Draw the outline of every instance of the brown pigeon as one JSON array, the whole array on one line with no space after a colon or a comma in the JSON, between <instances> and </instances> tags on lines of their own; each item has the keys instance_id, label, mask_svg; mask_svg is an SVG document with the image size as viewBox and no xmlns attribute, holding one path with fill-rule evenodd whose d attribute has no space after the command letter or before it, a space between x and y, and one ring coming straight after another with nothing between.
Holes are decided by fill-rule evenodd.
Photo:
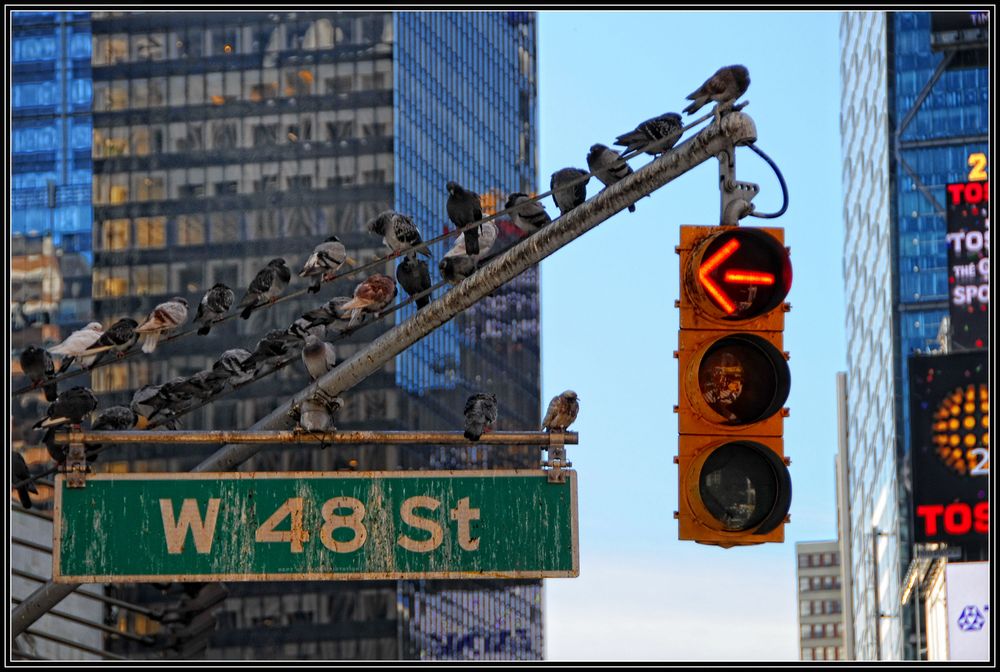
<instances>
[{"instance_id":1,"label":"brown pigeon","mask_svg":"<svg viewBox=\"0 0 1000 672\"><path fill-rule=\"evenodd\" d=\"M578 395L573 391L568 390L552 399L542 424L544 429L548 431L565 431L575 420L579 411Z\"/></svg>"},{"instance_id":2,"label":"brown pigeon","mask_svg":"<svg viewBox=\"0 0 1000 672\"><path fill-rule=\"evenodd\" d=\"M721 68L686 98L693 101L689 106L684 109L685 113L692 114L710 101L719 103L714 112L717 123L720 118L720 108L729 105L747 91L750 81L748 69L741 65L734 65Z\"/></svg>"},{"instance_id":3,"label":"brown pigeon","mask_svg":"<svg viewBox=\"0 0 1000 672\"><path fill-rule=\"evenodd\" d=\"M357 286L354 291L354 298L343 305L341 310L352 310L351 319L348 326L353 327L360 322L364 313L376 313L388 305L396 295L397 289L395 281L386 275L375 273Z\"/></svg>"}]
</instances>

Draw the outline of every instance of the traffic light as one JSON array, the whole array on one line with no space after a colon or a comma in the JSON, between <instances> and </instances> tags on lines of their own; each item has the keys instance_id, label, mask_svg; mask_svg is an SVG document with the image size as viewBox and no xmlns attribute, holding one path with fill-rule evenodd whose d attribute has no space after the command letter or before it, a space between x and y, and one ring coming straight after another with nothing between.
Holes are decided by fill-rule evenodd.
<instances>
[{"instance_id":1,"label":"traffic light","mask_svg":"<svg viewBox=\"0 0 1000 672\"><path fill-rule=\"evenodd\" d=\"M679 467L679 539L726 547L784 541L784 528L791 500L791 481L783 448L784 405L790 389L790 375L782 342L786 296L790 288L792 272L783 229L730 226L682 226L679 246L681 282L679 346L677 351L679 384L678 418L679 448L675 462Z\"/></svg>"}]
</instances>

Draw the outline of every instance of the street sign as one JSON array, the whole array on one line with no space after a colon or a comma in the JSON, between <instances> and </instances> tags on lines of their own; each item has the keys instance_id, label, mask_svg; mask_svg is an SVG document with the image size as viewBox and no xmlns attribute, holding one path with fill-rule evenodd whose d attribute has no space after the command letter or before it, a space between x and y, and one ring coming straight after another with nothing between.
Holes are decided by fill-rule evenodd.
<instances>
[{"instance_id":1,"label":"street sign","mask_svg":"<svg viewBox=\"0 0 1000 672\"><path fill-rule=\"evenodd\" d=\"M84 488L67 488L64 475L56 478L53 557L53 581L65 583L466 578L550 578L579 576L576 485L576 472L567 469L565 483L549 483L547 472L531 470L486 470L478 471L224 473L98 474L87 477Z\"/></svg>"}]
</instances>

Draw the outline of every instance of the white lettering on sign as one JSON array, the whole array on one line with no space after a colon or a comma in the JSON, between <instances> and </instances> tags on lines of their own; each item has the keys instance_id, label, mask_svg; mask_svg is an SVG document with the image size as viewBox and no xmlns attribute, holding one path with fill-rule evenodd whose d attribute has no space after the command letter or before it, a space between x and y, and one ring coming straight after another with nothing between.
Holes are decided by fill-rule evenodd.
<instances>
[{"instance_id":1,"label":"white lettering on sign","mask_svg":"<svg viewBox=\"0 0 1000 672\"><path fill-rule=\"evenodd\" d=\"M980 252L985 248L988 253L990 246L990 233L987 226L987 230L983 232L973 230L968 232L964 231L952 232L946 234L946 242L951 245L955 254L961 254L965 251L976 253Z\"/></svg>"},{"instance_id":2,"label":"white lettering on sign","mask_svg":"<svg viewBox=\"0 0 1000 672\"><path fill-rule=\"evenodd\" d=\"M403 534L399 535L398 544L405 549L414 552L425 553L435 550L443 541L443 531L440 525L431 519L419 517L414 513L414 509L418 508L436 511L440 505L440 501L431 497L423 496L417 496L406 499L401 506L400 514L404 523L413 527L430 532L431 537L423 541L417 541Z\"/></svg>"},{"instance_id":3,"label":"white lettering on sign","mask_svg":"<svg viewBox=\"0 0 1000 672\"><path fill-rule=\"evenodd\" d=\"M362 521L366 511L362 502L353 497L336 497L327 501L322 508L322 515L324 522L320 535L322 543L329 549L335 552L342 553L352 552L360 548L365 542L368 535L367 530ZM354 535L351 540L344 542L338 541L333 538L333 531L340 528L347 528L352 530ZM352 510L350 515L334 515L335 511L344 508Z\"/></svg>"},{"instance_id":4,"label":"white lettering on sign","mask_svg":"<svg viewBox=\"0 0 1000 672\"><path fill-rule=\"evenodd\" d=\"M470 551L478 550L479 546L479 538L471 539L470 521L480 519L480 509L470 509L470 498L466 497L459 500L457 508L451 510L450 515L451 519L457 521L458 525L458 541L460 546L463 550Z\"/></svg>"},{"instance_id":5,"label":"white lettering on sign","mask_svg":"<svg viewBox=\"0 0 1000 672\"><path fill-rule=\"evenodd\" d=\"M259 542L267 542L290 543L290 550L294 553L303 553L303 542L310 540L310 533L303 528L303 518L304 500L300 497L287 499L256 531L255 540ZM289 516L291 517L290 531L275 531L276 526Z\"/></svg>"},{"instance_id":6,"label":"white lettering on sign","mask_svg":"<svg viewBox=\"0 0 1000 672\"><path fill-rule=\"evenodd\" d=\"M980 285L976 286L968 285L966 286L958 286L953 289L953 303L956 305L966 305L976 303L989 304L989 285Z\"/></svg>"},{"instance_id":7,"label":"white lettering on sign","mask_svg":"<svg viewBox=\"0 0 1000 672\"><path fill-rule=\"evenodd\" d=\"M173 554L178 554L182 553L188 530L192 531L196 549L199 554L206 554L210 552L213 541L219 508L221 500L217 498L209 499L205 520L201 520L197 499L183 499L179 521L175 520L172 500L163 498L159 500L168 553Z\"/></svg>"}]
</instances>

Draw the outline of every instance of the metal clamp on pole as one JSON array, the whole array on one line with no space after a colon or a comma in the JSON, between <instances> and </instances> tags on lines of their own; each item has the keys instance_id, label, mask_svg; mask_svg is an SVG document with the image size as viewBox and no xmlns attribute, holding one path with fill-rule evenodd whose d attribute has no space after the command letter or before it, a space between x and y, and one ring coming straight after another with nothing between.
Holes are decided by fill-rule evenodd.
<instances>
[{"instance_id":1,"label":"metal clamp on pole","mask_svg":"<svg viewBox=\"0 0 1000 672\"><path fill-rule=\"evenodd\" d=\"M85 445L81 442L75 441L70 442L66 460L66 472L67 476L66 485L69 488L86 488L87 457L86 459ZM79 425L73 425L71 431L78 433L81 429Z\"/></svg>"},{"instance_id":2,"label":"metal clamp on pole","mask_svg":"<svg viewBox=\"0 0 1000 672\"><path fill-rule=\"evenodd\" d=\"M548 474L548 483L565 483L565 472L562 470L572 467L572 463L566 460L565 437L565 432L552 432L550 435L550 442L547 447L548 459L541 463L542 467L547 468Z\"/></svg>"},{"instance_id":3,"label":"metal clamp on pole","mask_svg":"<svg viewBox=\"0 0 1000 672\"><path fill-rule=\"evenodd\" d=\"M752 139L741 138L729 146L717 155L719 162L719 183L721 200L720 211L720 224L724 226L735 226L739 225L739 220L749 215L755 210L751 202L761 189L757 183L737 181L735 173L735 148L737 144L751 144L756 138L755 128L751 129ZM729 116L734 112L739 111L746 103L733 108L732 112L727 112L720 121L723 126L728 122L745 122L746 118L742 115ZM726 136L739 138L741 136Z\"/></svg>"}]
</instances>

